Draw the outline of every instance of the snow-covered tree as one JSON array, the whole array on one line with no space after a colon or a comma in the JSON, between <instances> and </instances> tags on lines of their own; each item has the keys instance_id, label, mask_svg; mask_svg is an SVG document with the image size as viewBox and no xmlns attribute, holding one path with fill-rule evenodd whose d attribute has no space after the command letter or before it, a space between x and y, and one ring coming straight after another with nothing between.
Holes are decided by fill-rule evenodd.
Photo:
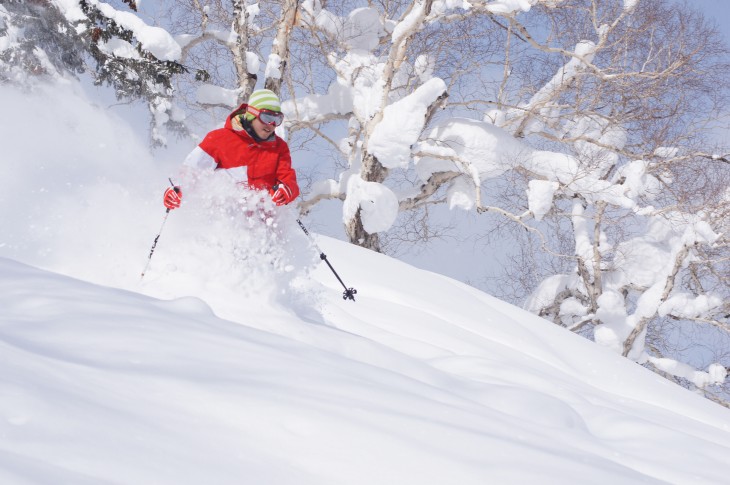
<instances>
[{"instance_id":1,"label":"snow-covered tree","mask_svg":"<svg viewBox=\"0 0 730 485\"><path fill-rule=\"evenodd\" d=\"M581 13L580 2L565 2L574 8L569 17L564 11L553 17L555 31L577 33L585 40L593 28L592 43L576 38L573 54L542 87L534 92L527 103L503 109L492 115L500 127L525 140L542 138L541 151L530 154L527 163L517 163L528 202L512 199L511 215L538 237L534 242L547 251L547 258L534 258L516 271L542 271L544 277L527 301L528 308L561 325L588 336L626 356L714 397L724 392L727 406L727 345L730 340L727 215L729 170L726 151L707 154L707 129L726 98L727 84L718 74L726 69L727 50L706 21L692 12L657 1L618 2L611 8L597 2ZM539 50L555 49L546 42L538 41L513 19L511 23ZM700 334L710 341L711 352L700 352L695 344L688 352L685 339L698 344ZM694 362L702 370L682 364L681 360ZM505 210L505 204L480 210Z\"/></svg>"},{"instance_id":2,"label":"snow-covered tree","mask_svg":"<svg viewBox=\"0 0 730 485\"><path fill-rule=\"evenodd\" d=\"M172 77L185 71L179 61L181 48L164 29L148 25L127 8L137 10L136 2L127 0L117 9L108 3L97 0L45 1L18 0L0 4L0 80L26 86L30 78L61 79L68 75L75 76L88 71L96 84L107 84L113 87L119 99L134 101L140 99L147 102L151 113L151 133L153 146L166 143L163 128L178 133L186 131L183 124L184 114L172 104ZM88 67L90 61L94 66Z\"/></svg>"},{"instance_id":3,"label":"snow-covered tree","mask_svg":"<svg viewBox=\"0 0 730 485\"><path fill-rule=\"evenodd\" d=\"M528 233L526 252L530 266L512 268L534 275L520 293L531 292L527 305L532 310L696 388L705 390L725 382L728 355L719 355L700 371L683 365L660 327L707 325L719 330L724 343L730 335L728 320L728 242L726 230L728 165L722 151L709 154L703 144L727 93L726 64L727 48L707 21L690 9L660 0L562 0L449 2L420 0L374 4L346 2L335 5L311 0L303 1L298 26L307 35L294 51L310 63L293 62L291 100L284 105L291 134L306 130L331 146L341 167L335 177L315 184L301 207L305 211L324 198L343 200L343 218L350 241L380 251L382 234L394 227L401 212L427 209L439 204L503 217ZM704 185L700 198L690 196L701 180Z\"/></svg>"},{"instance_id":4,"label":"snow-covered tree","mask_svg":"<svg viewBox=\"0 0 730 485\"><path fill-rule=\"evenodd\" d=\"M58 10L45 2L16 1L0 3L0 83L10 82L21 86L31 77L60 77L64 72L79 73L84 71L83 55L84 47L81 38L76 34L68 21L62 16Z\"/></svg>"},{"instance_id":5,"label":"snow-covered tree","mask_svg":"<svg viewBox=\"0 0 730 485\"><path fill-rule=\"evenodd\" d=\"M161 145L166 143L164 129L185 134L184 115L172 102L173 88L172 83L174 75L183 73L186 69L179 61L181 53L180 47L164 29L147 25L137 16L131 13L114 9L108 4L94 0L80 0L78 4L84 17L75 24L89 41L89 51L96 62L95 82L99 84L105 83L113 86L119 99L143 99L147 101L151 114L151 132L153 144ZM125 1L131 9L136 10L136 1ZM79 13L67 10L66 15L73 19Z\"/></svg>"}]
</instances>

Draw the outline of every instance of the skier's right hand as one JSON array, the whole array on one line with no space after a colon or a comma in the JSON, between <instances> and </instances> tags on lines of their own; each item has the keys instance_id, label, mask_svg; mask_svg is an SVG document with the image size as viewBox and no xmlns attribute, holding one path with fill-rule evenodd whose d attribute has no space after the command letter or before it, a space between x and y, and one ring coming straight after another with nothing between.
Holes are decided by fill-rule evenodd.
<instances>
[{"instance_id":1,"label":"skier's right hand","mask_svg":"<svg viewBox=\"0 0 730 485\"><path fill-rule=\"evenodd\" d=\"M165 207L169 210L175 209L180 207L182 196L182 192L179 186L176 186L167 188L164 194L163 201Z\"/></svg>"}]
</instances>

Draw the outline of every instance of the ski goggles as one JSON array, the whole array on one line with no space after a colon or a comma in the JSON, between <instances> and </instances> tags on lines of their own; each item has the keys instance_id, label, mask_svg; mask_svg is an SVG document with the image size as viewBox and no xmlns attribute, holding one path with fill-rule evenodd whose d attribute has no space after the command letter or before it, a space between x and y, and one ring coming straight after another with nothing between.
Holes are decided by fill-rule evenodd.
<instances>
[{"instance_id":1,"label":"ski goggles","mask_svg":"<svg viewBox=\"0 0 730 485\"><path fill-rule=\"evenodd\" d=\"M248 113L252 114L257 118L263 123L269 125L275 126L279 126L283 123L284 116L282 112L278 112L265 109L258 109L252 106L248 106L246 109Z\"/></svg>"}]
</instances>

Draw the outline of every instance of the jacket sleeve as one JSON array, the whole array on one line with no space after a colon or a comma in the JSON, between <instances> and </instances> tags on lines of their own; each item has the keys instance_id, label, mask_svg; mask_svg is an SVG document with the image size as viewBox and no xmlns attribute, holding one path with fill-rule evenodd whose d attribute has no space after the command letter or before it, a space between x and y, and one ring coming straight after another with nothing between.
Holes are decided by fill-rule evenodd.
<instances>
[{"instance_id":1,"label":"jacket sleeve","mask_svg":"<svg viewBox=\"0 0 730 485\"><path fill-rule=\"evenodd\" d=\"M214 170L217 166L217 162L205 151L200 146L196 146L187 156L183 163L185 167L201 170Z\"/></svg>"},{"instance_id":2,"label":"jacket sleeve","mask_svg":"<svg viewBox=\"0 0 730 485\"><path fill-rule=\"evenodd\" d=\"M206 172L215 170L217 164L213 158L197 145L185 158L173 183L181 187L185 190L190 189L195 186L199 178Z\"/></svg>"},{"instance_id":3,"label":"jacket sleeve","mask_svg":"<svg viewBox=\"0 0 730 485\"><path fill-rule=\"evenodd\" d=\"M280 139L281 146L279 154L279 158L276 172L278 181L284 183L292 192L294 198L298 197L300 193L300 190L297 182L296 173L292 166L292 162L290 153L287 143Z\"/></svg>"}]
</instances>

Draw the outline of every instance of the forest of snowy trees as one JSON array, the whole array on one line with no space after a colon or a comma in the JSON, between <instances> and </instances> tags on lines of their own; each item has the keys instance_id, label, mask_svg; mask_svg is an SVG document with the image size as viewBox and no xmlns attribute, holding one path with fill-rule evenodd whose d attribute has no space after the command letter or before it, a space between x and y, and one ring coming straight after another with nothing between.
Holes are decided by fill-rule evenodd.
<instances>
[{"instance_id":1,"label":"forest of snowy trees","mask_svg":"<svg viewBox=\"0 0 730 485\"><path fill-rule=\"evenodd\" d=\"M598 343L726 406L730 403L730 180L730 146L721 146L730 131L728 112L730 50L713 23L687 4L668 0L403 0L377 2L298 0L171 0L164 2L77 0L14 0L0 3L0 82L27 87L83 76L112 87L119 98L149 105L151 146L169 144L193 127L211 128L255 89L263 86L281 94L286 120L281 132L295 153L305 151L320 160L315 168L300 171L304 190L298 206L303 215L324 200L341 200L343 224L350 242L387 254L396 243L423 244L453 228L442 227L443 213L460 210L473 213L492 243L517 248L501 277L502 297Z\"/></svg>"}]
</instances>

